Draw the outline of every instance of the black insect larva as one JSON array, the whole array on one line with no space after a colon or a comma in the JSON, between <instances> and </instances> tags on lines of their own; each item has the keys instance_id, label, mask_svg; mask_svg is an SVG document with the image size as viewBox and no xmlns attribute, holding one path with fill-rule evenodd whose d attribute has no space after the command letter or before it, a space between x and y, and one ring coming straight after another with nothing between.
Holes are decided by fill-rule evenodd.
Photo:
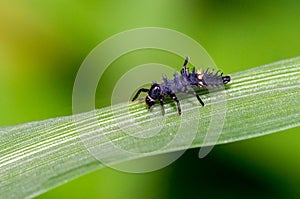
<instances>
[{"instance_id":1,"label":"black insect larva","mask_svg":"<svg viewBox=\"0 0 300 199\"><path fill-rule=\"evenodd\" d=\"M161 84L153 83L150 89L142 88L138 90L132 101L136 100L141 92L147 92L148 94L145 99L147 107L149 108L154 105L156 100L159 100L160 104L161 104L163 116L165 112L163 104L164 104L164 97L169 96L177 103L178 111L179 115L181 115L181 110L180 103L175 94L180 92L190 94L196 96L201 105L204 106L204 103L196 92L192 90L190 90L191 88L200 87L206 88L211 87L218 87L228 83L231 79L230 76L223 76L223 73L211 71L207 70L202 73L199 69L196 73L193 67L191 74L186 66L189 60L189 57L186 57L181 71L181 75L176 72L174 74L174 78L173 80L163 77L163 81Z\"/></svg>"}]
</instances>

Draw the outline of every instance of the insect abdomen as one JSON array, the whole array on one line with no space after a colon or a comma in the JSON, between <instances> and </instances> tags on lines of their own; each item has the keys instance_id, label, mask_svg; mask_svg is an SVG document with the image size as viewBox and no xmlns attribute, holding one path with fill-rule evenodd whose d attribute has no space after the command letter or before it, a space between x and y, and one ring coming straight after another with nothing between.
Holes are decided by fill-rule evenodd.
<instances>
[{"instance_id":1,"label":"insect abdomen","mask_svg":"<svg viewBox=\"0 0 300 199\"><path fill-rule=\"evenodd\" d=\"M204 87L218 87L224 85L223 77L222 74L218 74L218 71L217 73L209 72L204 72L201 79Z\"/></svg>"}]
</instances>

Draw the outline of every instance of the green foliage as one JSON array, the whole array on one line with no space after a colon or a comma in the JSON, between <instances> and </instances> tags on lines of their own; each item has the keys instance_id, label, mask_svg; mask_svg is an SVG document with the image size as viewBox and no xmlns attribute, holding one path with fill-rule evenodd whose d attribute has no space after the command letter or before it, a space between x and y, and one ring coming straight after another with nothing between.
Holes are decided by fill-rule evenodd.
<instances>
[{"instance_id":1,"label":"green foliage","mask_svg":"<svg viewBox=\"0 0 300 199\"><path fill-rule=\"evenodd\" d=\"M126 128L129 124L128 110L142 126L148 129L154 128L152 124L156 123L160 113L160 109L156 107L153 114L149 113L141 102L140 103L122 104L72 116L63 117L8 127L0 128L0 188L1 198L15 198L34 197L53 188L92 171L103 167L86 149L81 139L83 137L91 137L91 140L99 140L99 142L90 142L90 144L105 145L107 141L102 137L109 136L110 141L124 141L119 143L128 150L139 151L156 151L152 153L142 153L134 157L123 157L115 151L98 151L111 158L110 164L127 161L132 158L144 157L155 154L162 154L168 151L176 151L184 148L184 138L176 140L176 147L165 149L160 146L169 141L172 133L176 133L176 126L181 122L181 118L178 114L172 103L166 104L166 117L164 127L155 139L147 139L140 145L126 141L130 136L120 131L120 127ZM299 57L232 74L232 83L226 89L226 115L223 130L216 144L221 144L260 136L299 126L300 122L300 97L300 57ZM187 121L200 120L195 139L189 148L202 146L211 118L216 116L220 113L210 110L216 105L209 94L202 95L207 105L201 109L197 103L190 103L190 99L181 100ZM133 133L147 137L147 131L137 131ZM194 115L195 111L201 114ZM134 131L135 127L129 130ZM194 132L185 132L189 134Z\"/></svg>"}]
</instances>

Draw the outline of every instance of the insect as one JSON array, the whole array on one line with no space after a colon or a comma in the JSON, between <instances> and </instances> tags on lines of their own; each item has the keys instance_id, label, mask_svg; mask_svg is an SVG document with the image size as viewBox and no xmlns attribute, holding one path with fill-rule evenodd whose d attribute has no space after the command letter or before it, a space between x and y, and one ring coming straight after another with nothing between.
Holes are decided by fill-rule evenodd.
<instances>
[{"instance_id":1,"label":"insect","mask_svg":"<svg viewBox=\"0 0 300 199\"><path fill-rule=\"evenodd\" d=\"M137 99L141 92L145 92L148 94L145 99L146 104L149 110L154 104L157 100L159 101L162 109L162 114L165 115L164 104L164 100L166 96L168 96L177 103L178 113L181 116L181 108L180 103L175 93L182 93L191 94L195 96L198 100L201 105L204 106L204 103L196 92L191 89L198 87L206 88L211 87L218 87L227 84L231 79L230 75L225 76L218 70L215 74L213 70L209 71L209 69L202 73L200 69L195 73L195 67L192 68L192 72L190 72L186 66L189 61L189 57L186 57L180 75L176 71L174 74L174 79L169 79L163 76L163 82L160 84L154 82L151 86L150 89L144 88L139 89L131 101L135 101Z\"/></svg>"}]
</instances>

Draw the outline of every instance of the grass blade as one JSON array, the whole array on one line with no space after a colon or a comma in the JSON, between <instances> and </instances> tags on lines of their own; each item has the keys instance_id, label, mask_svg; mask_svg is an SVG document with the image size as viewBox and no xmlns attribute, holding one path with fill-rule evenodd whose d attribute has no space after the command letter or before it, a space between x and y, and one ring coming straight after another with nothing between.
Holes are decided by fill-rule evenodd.
<instances>
[{"instance_id":1,"label":"grass blade","mask_svg":"<svg viewBox=\"0 0 300 199\"><path fill-rule=\"evenodd\" d=\"M128 109L145 128L154 128L152 124L158 121L154 117L150 117L143 103L130 103L129 105L125 103L111 107L115 112L114 116L110 108L104 108L77 115L57 118L14 126L0 128L0 198L31 198L84 174L103 167L87 150L82 141L82 136L89 138L86 143L93 145L102 145L100 153L110 157L111 164L125 161L131 158L141 157L184 149L185 138L177 139L173 148L161 148L163 144L169 141L173 131L175 132L181 118L172 104L166 104L166 113L165 128L153 139L148 139L140 145L137 143L125 141L129 136L119 131L121 126L126 128L130 119L127 113ZM223 130L216 144L222 144L264 135L299 126L300 122L300 57L298 57L232 74L232 82L226 92L226 115ZM190 147L201 147L209 126L211 117L218 113L211 111L210 95L202 95L207 105L199 110L201 114L196 116L200 118L196 136ZM106 148L107 140L102 141L104 136L109 136L110 141L120 142L127 150L149 152L151 153L137 153L136 157L127 157L121 156L115 151L110 151ZM199 105L190 103L187 98L181 102L183 107L190 110L199 109ZM147 138L147 131L130 132ZM195 115L186 114L186 118L192 121ZM159 116L160 111L153 112Z\"/></svg>"}]
</instances>

